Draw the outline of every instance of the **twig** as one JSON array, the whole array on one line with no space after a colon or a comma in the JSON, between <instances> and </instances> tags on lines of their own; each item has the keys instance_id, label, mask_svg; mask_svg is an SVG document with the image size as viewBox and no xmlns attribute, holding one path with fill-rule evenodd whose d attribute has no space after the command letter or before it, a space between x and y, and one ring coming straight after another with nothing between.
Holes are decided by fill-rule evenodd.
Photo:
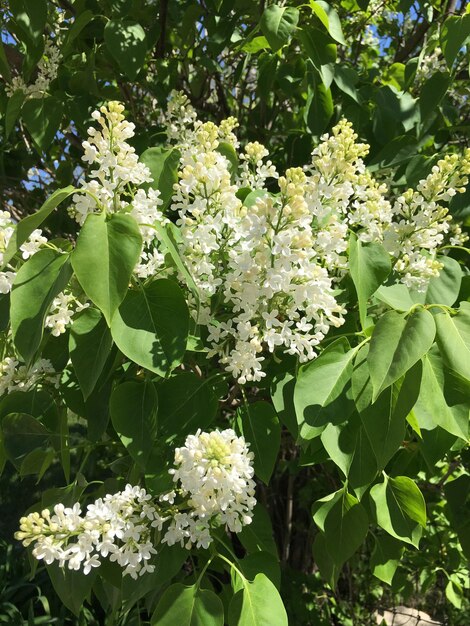
<instances>
[{"instance_id":1,"label":"twig","mask_svg":"<svg viewBox=\"0 0 470 626\"><path fill-rule=\"evenodd\" d=\"M157 43L155 54L155 58L163 58L165 53L166 33L166 25L168 9L168 0L161 0L160 5L159 19L160 27L160 35L159 39Z\"/></svg>"}]
</instances>

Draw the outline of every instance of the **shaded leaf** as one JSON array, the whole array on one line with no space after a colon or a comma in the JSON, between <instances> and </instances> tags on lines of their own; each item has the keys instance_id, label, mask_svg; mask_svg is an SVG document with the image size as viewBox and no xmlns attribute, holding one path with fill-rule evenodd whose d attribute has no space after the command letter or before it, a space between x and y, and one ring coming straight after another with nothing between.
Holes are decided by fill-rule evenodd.
<instances>
[{"instance_id":1,"label":"shaded leaf","mask_svg":"<svg viewBox=\"0 0 470 626\"><path fill-rule=\"evenodd\" d=\"M111 394L110 403L110 411L112 423L122 442L134 460L135 460L144 470L153 447L157 432L157 419L158 399L154 385L149 381L144 382L128 381L116 387Z\"/></svg>"},{"instance_id":2,"label":"shaded leaf","mask_svg":"<svg viewBox=\"0 0 470 626\"><path fill-rule=\"evenodd\" d=\"M98 309L89 307L82 312L74 319L70 332L69 343L70 357L85 400L87 399L95 387L111 351L112 343L111 334L104 318Z\"/></svg>"},{"instance_id":3,"label":"shaded leaf","mask_svg":"<svg viewBox=\"0 0 470 626\"><path fill-rule=\"evenodd\" d=\"M374 508L378 525L394 537L418 547L423 527L426 523L426 511L424 499L422 494L416 485L410 478L403 476L392 478L384 474L384 482L374 486L370 492L371 501Z\"/></svg>"},{"instance_id":4,"label":"shaded leaf","mask_svg":"<svg viewBox=\"0 0 470 626\"><path fill-rule=\"evenodd\" d=\"M143 65L147 51L147 44L145 32L140 24L129 20L119 19L112 19L107 22L104 31L104 39L107 47L110 53L117 63L122 72L128 76L131 80L135 79Z\"/></svg>"},{"instance_id":5,"label":"shaded leaf","mask_svg":"<svg viewBox=\"0 0 470 626\"><path fill-rule=\"evenodd\" d=\"M114 314L126 295L132 272L140 256L142 244L142 239L138 225L130 215L124 214L113 214L107 220L105 213L100 214L89 214L81 230L71 258L73 268L76 276L86 294L103 313L109 326Z\"/></svg>"},{"instance_id":6,"label":"shaded leaf","mask_svg":"<svg viewBox=\"0 0 470 626\"><path fill-rule=\"evenodd\" d=\"M299 18L299 12L296 8L290 7L282 7L273 3L263 11L260 22L260 27L263 34L266 38L272 50L277 51L288 42L296 28Z\"/></svg>"},{"instance_id":7,"label":"shaded leaf","mask_svg":"<svg viewBox=\"0 0 470 626\"><path fill-rule=\"evenodd\" d=\"M240 411L242 428L244 437L250 444L250 451L254 453L254 457L253 464L255 473L264 483L268 484L271 477L280 447L281 435L281 431L279 421L273 407L266 402L257 402L250 404L245 404Z\"/></svg>"},{"instance_id":8,"label":"shaded leaf","mask_svg":"<svg viewBox=\"0 0 470 626\"><path fill-rule=\"evenodd\" d=\"M412 312L407 319L401 314L392 311L388 312L380 318L373 332L367 359L369 364L374 393L373 400L377 398L381 392L406 373L430 348L434 340L436 330L433 317L429 311L422 309Z\"/></svg>"},{"instance_id":9,"label":"shaded leaf","mask_svg":"<svg viewBox=\"0 0 470 626\"><path fill-rule=\"evenodd\" d=\"M31 363L41 343L43 335L45 319L48 313L54 298L66 287L72 273L68 255L52 249L43 249L34 254L19 270L14 281L11 296L11 325L14 345L28 366Z\"/></svg>"},{"instance_id":10,"label":"shaded leaf","mask_svg":"<svg viewBox=\"0 0 470 626\"><path fill-rule=\"evenodd\" d=\"M166 375L182 361L186 348L189 326L189 313L183 293L176 283L168 279L159 279L136 290L130 290L112 320L111 329L112 336L119 349L129 358L139 365L162 376Z\"/></svg>"}]
</instances>

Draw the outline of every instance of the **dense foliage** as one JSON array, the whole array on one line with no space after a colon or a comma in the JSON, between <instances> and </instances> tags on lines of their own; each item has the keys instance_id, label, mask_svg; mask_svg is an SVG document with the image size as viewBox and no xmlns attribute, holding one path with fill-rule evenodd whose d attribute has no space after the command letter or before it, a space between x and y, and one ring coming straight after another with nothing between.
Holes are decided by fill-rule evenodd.
<instances>
[{"instance_id":1,"label":"dense foliage","mask_svg":"<svg viewBox=\"0 0 470 626\"><path fill-rule=\"evenodd\" d=\"M450 0L351 0L298 2L102 0L3 0L0 57L1 158L0 319L1 332L0 393L3 552L0 565L0 622L9 623L256 625L375 624L377 611L405 603L456 626L468 624L470 535L469 415L470 411L470 278L467 247L470 203L468 52L470 17L465 2Z\"/></svg>"}]
</instances>

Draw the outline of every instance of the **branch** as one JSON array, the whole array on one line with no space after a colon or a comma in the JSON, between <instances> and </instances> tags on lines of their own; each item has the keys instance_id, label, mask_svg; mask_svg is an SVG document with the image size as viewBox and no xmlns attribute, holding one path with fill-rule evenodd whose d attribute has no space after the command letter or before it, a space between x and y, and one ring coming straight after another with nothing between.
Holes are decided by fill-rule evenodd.
<instances>
[{"instance_id":1,"label":"branch","mask_svg":"<svg viewBox=\"0 0 470 626\"><path fill-rule=\"evenodd\" d=\"M395 55L394 62L402 62L406 60L413 52L417 46L421 43L434 20L435 14L433 10L433 18L430 22L424 21L419 24L414 33L408 40L403 47L398 49Z\"/></svg>"},{"instance_id":2,"label":"branch","mask_svg":"<svg viewBox=\"0 0 470 626\"><path fill-rule=\"evenodd\" d=\"M155 54L155 58L163 58L165 51L166 27L167 16L168 8L168 0L161 0L160 7L159 17L160 27L160 36L156 48Z\"/></svg>"},{"instance_id":3,"label":"branch","mask_svg":"<svg viewBox=\"0 0 470 626\"><path fill-rule=\"evenodd\" d=\"M453 14L457 11L456 10L457 0L448 0L447 6L445 12L446 15ZM466 3L462 2L462 6L463 5Z\"/></svg>"},{"instance_id":4,"label":"branch","mask_svg":"<svg viewBox=\"0 0 470 626\"><path fill-rule=\"evenodd\" d=\"M3 43L6 58L10 67L11 68L15 69L17 73L19 73L23 62L23 55L14 47L6 43Z\"/></svg>"},{"instance_id":5,"label":"branch","mask_svg":"<svg viewBox=\"0 0 470 626\"><path fill-rule=\"evenodd\" d=\"M214 77L215 79L217 94L221 107L225 117L231 116L230 108L226 97L224 89L221 83L221 78L219 74L215 73Z\"/></svg>"}]
</instances>

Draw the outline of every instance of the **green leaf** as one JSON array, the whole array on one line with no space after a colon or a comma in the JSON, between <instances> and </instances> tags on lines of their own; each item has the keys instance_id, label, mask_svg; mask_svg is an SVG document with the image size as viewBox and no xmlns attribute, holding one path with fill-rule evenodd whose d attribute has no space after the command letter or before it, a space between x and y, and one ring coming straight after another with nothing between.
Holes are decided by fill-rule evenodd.
<instances>
[{"instance_id":1,"label":"green leaf","mask_svg":"<svg viewBox=\"0 0 470 626\"><path fill-rule=\"evenodd\" d=\"M328 36L318 29L305 29L299 32L299 37L306 52L315 68L321 76L324 87L328 89L332 82L335 74L336 50L336 46Z\"/></svg>"},{"instance_id":2,"label":"green leaf","mask_svg":"<svg viewBox=\"0 0 470 626\"><path fill-rule=\"evenodd\" d=\"M111 394L110 403L110 411L112 423L122 442L134 460L145 470L146 465L153 447L157 432L157 418L158 400L156 391L152 382L148 381L143 382L127 381L116 387Z\"/></svg>"},{"instance_id":3,"label":"green leaf","mask_svg":"<svg viewBox=\"0 0 470 626\"><path fill-rule=\"evenodd\" d=\"M46 25L47 15L47 4L46 0L10 0L9 7L17 25L25 35L28 41L38 42L42 37Z\"/></svg>"},{"instance_id":4,"label":"green leaf","mask_svg":"<svg viewBox=\"0 0 470 626\"><path fill-rule=\"evenodd\" d=\"M397 311L406 312L414 306L415 302L410 293L409 289L404 284L396 284L391 286L382 286L375 292L375 297Z\"/></svg>"},{"instance_id":5,"label":"green leaf","mask_svg":"<svg viewBox=\"0 0 470 626\"><path fill-rule=\"evenodd\" d=\"M383 469L401 445L405 434L405 419L412 409L417 399L420 387L421 375L421 363L417 362L406 374L399 391L391 387L382 392L375 402L361 411L360 415L362 423L377 461L378 470Z\"/></svg>"},{"instance_id":6,"label":"green leaf","mask_svg":"<svg viewBox=\"0 0 470 626\"><path fill-rule=\"evenodd\" d=\"M156 223L155 226L159 238L164 244L175 266L183 277L195 300L199 309L200 298L198 288L187 268L179 252L175 237L178 232L177 228L172 224L163 225Z\"/></svg>"},{"instance_id":7,"label":"green leaf","mask_svg":"<svg viewBox=\"0 0 470 626\"><path fill-rule=\"evenodd\" d=\"M403 551L403 545L396 539L388 535L379 535L374 537L375 543L370 562L373 575L387 584L391 585L394 576L399 563L402 557Z\"/></svg>"},{"instance_id":8,"label":"green leaf","mask_svg":"<svg viewBox=\"0 0 470 626\"><path fill-rule=\"evenodd\" d=\"M152 616L151 622L152 626L195 626L224 626L224 611L222 602L214 592L208 589L202 589L195 585L188 587L179 582L170 586L163 594Z\"/></svg>"},{"instance_id":9,"label":"green leaf","mask_svg":"<svg viewBox=\"0 0 470 626\"><path fill-rule=\"evenodd\" d=\"M15 230L10 239L2 260L2 269L6 266L17 252L22 244L26 241L32 232L41 225L43 221L47 218L58 205L73 194L77 192L76 188L72 186L55 191L45 202L38 211L22 219L17 225Z\"/></svg>"},{"instance_id":10,"label":"green leaf","mask_svg":"<svg viewBox=\"0 0 470 626\"><path fill-rule=\"evenodd\" d=\"M134 80L141 69L144 63L147 51L147 43L145 33L141 25L136 22L120 19L112 19L107 22L104 31L104 37L105 43L111 55L117 63L122 72L127 75L129 79Z\"/></svg>"},{"instance_id":11,"label":"green leaf","mask_svg":"<svg viewBox=\"0 0 470 626\"><path fill-rule=\"evenodd\" d=\"M351 392L357 411L361 412L371 404L373 392L372 385L370 378L370 373L367 358L369 351L369 344L366 344L360 348L355 359L351 379Z\"/></svg>"},{"instance_id":12,"label":"green leaf","mask_svg":"<svg viewBox=\"0 0 470 626\"><path fill-rule=\"evenodd\" d=\"M242 530L237 536L249 554L256 553L260 551L266 552L271 554L278 558L278 553L275 541L274 542L273 531L270 517L266 509L258 502L253 511L253 518L251 524L245 525Z\"/></svg>"},{"instance_id":13,"label":"green leaf","mask_svg":"<svg viewBox=\"0 0 470 626\"><path fill-rule=\"evenodd\" d=\"M388 142L368 163L368 169L372 172L407 162L415 154L417 147L416 139L407 135L399 135Z\"/></svg>"},{"instance_id":14,"label":"green leaf","mask_svg":"<svg viewBox=\"0 0 470 626\"><path fill-rule=\"evenodd\" d=\"M281 598L275 586L263 573L258 573L253 581L244 581L244 588L236 593L231 600L229 607L228 622L229 626L288 626L288 618Z\"/></svg>"},{"instance_id":15,"label":"green leaf","mask_svg":"<svg viewBox=\"0 0 470 626\"><path fill-rule=\"evenodd\" d=\"M232 177L236 175L238 171L239 163L238 156L236 151L234 147L231 143L222 141L218 143L217 151L225 157L229 163L228 167Z\"/></svg>"},{"instance_id":16,"label":"green leaf","mask_svg":"<svg viewBox=\"0 0 470 626\"><path fill-rule=\"evenodd\" d=\"M453 447L457 440L456 436L452 435L442 428L438 426L431 430L422 429L421 434L422 440L420 448L420 452L426 462L429 469L434 472L437 461L443 459L449 454L449 450Z\"/></svg>"},{"instance_id":17,"label":"green leaf","mask_svg":"<svg viewBox=\"0 0 470 626\"><path fill-rule=\"evenodd\" d=\"M93 20L95 16L91 10L85 10L74 18L72 25L67 29L63 44L61 47L61 52L63 56L66 56L72 48L72 43L79 35L88 23Z\"/></svg>"},{"instance_id":18,"label":"green leaf","mask_svg":"<svg viewBox=\"0 0 470 626\"><path fill-rule=\"evenodd\" d=\"M340 569L335 563L334 560L328 552L326 545L325 535L319 531L316 536L313 545L313 554L315 563L319 570L321 575L328 583L333 590L336 586L336 584L339 577Z\"/></svg>"},{"instance_id":19,"label":"green leaf","mask_svg":"<svg viewBox=\"0 0 470 626\"><path fill-rule=\"evenodd\" d=\"M420 97L419 101L421 117L421 122L423 123L434 113L438 111L438 107L445 95L449 87L451 78L448 72L437 71L425 82L421 89Z\"/></svg>"},{"instance_id":20,"label":"green leaf","mask_svg":"<svg viewBox=\"0 0 470 626\"><path fill-rule=\"evenodd\" d=\"M24 104L22 110L22 119L34 142L40 151L45 151L50 145L59 129L63 113L63 102L49 95L39 99L35 98L28 99Z\"/></svg>"},{"instance_id":21,"label":"green leaf","mask_svg":"<svg viewBox=\"0 0 470 626\"><path fill-rule=\"evenodd\" d=\"M447 503L446 508L451 526L457 534L464 554L467 559L470 559L470 476L465 474L447 482L444 487L445 497Z\"/></svg>"},{"instance_id":22,"label":"green leaf","mask_svg":"<svg viewBox=\"0 0 470 626\"><path fill-rule=\"evenodd\" d=\"M53 432L58 429L59 419L57 407L51 395L43 390L34 389L29 391L14 391L9 393L2 398L0 404L0 420L10 413L24 413L38 419L48 430Z\"/></svg>"},{"instance_id":23,"label":"green leaf","mask_svg":"<svg viewBox=\"0 0 470 626\"><path fill-rule=\"evenodd\" d=\"M125 297L133 270L140 256L142 244L142 239L139 228L136 222L130 215L122 214L112 214L108 220L103 212L102 214L89 214L80 232L75 249L72 254L71 259L74 272L83 289L87 295L103 313L109 326L114 314Z\"/></svg>"},{"instance_id":24,"label":"green leaf","mask_svg":"<svg viewBox=\"0 0 470 626\"><path fill-rule=\"evenodd\" d=\"M260 551L249 555L240 560L238 564L244 576L249 580L254 580L258 573L263 573L275 586L279 591L281 584L281 575L280 566L277 558L272 554ZM232 583L234 592L240 590L243 586L242 580L235 570L232 570Z\"/></svg>"},{"instance_id":25,"label":"green leaf","mask_svg":"<svg viewBox=\"0 0 470 626\"><path fill-rule=\"evenodd\" d=\"M387 69L385 75L384 83L391 85L400 91L404 90L406 82L406 67L403 63L397 62L390 65Z\"/></svg>"},{"instance_id":26,"label":"green leaf","mask_svg":"<svg viewBox=\"0 0 470 626\"><path fill-rule=\"evenodd\" d=\"M407 317L394 311L388 312L380 318L372 334L369 353L367 358L374 391L373 402L379 394L402 376L430 349L435 337L435 326L433 317L429 311L422 309L413 312Z\"/></svg>"},{"instance_id":27,"label":"green leaf","mask_svg":"<svg viewBox=\"0 0 470 626\"><path fill-rule=\"evenodd\" d=\"M321 436L321 440L332 461L339 467L348 480L348 484L358 493L362 493L365 488L373 481L377 473L377 463L369 439L357 413L353 414L345 424L338 425L328 424Z\"/></svg>"},{"instance_id":28,"label":"green leaf","mask_svg":"<svg viewBox=\"0 0 470 626\"><path fill-rule=\"evenodd\" d=\"M261 17L260 24L261 31L266 38L272 50L275 52L287 44L295 30L299 19L299 12L296 8L290 7L282 7L273 3L265 9Z\"/></svg>"},{"instance_id":29,"label":"green leaf","mask_svg":"<svg viewBox=\"0 0 470 626\"><path fill-rule=\"evenodd\" d=\"M384 474L384 482L376 485L370 491L371 502L375 510L378 525L394 537L418 547L422 529L426 524L426 510L425 503L422 493L410 478L403 476L392 478Z\"/></svg>"},{"instance_id":30,"label":"green leaf","mask_svg":"<svg viewBox=\"0 0 470 626\"><path fill-rule=\"evenodd\" d=\"M174 368L182 362L186 348L189 325L189 313L183 293L176 283L168 279L159 279L136 290L130 290L113 319L111 326L111 333L118 348L129 358L139 365L164 377Z\"/></svg>"},{"instance_id":31,"label":"green leaf","mask_svg":"<svg viewBox=\"0 0 470 626\"><path fill-rule=\"evenodd\" d=\"M391 264L390 257L383 245L377 242L363 243L352 233L349 243L349 263L351 275L353 281L357 292L361 325L364 328L366 324L367 306L367 301L385 280L391 271Z\"/></svg>"},{"instance_id":32,"label":"green leaf","mask_svg":"<svg viewBox=\"0 0 470 626\"><path fill-rule=\"evenodd\" d=\"M470 35L470 15L467 14L460 17L453 15L449 15L441 27L440 38L440 42L446 62L449 68L452 69L455 60L461 49Z\"/></svg>"},{"instance_id":33,"label":"green leaf","mask_svg":"<svg viewBox=\"0 0 470 626\"><path fill-rule=\"evenodd\" d=\"M281 422L289 431L294 439L296 440L298 436L298 427L294 404L294 392L296 380L293 374L286 372L279 375L274 375L271 388L271 398L277 414Z\"/></svg>"},{"instance_id":34,"label":"green leaf","mask_svg":"<svg viewBox=\"0 0 470 626\"><path fill-rule=\"evenodd\" d=\"M20 113L23 104L25 100L25 93L21 90L16 90L8 100L6 108L5 117L5 138L7 139L12 131Z\"/></svg>"},{"instance_id":35,"label":"green leaf","mask_svg":"<svg viewBox=\"0 0 470 626\"><path fill-rule=\"evenodd\" d=\"M434 317L437 330L437 343L444 363L453 371L468 381L470 381L470 348L467 346L463 332L463 326L456 323L456 317L451 317L448 312L440 310Z\"/></svg>"},{"instance_id":36,"label":"green leaf","mask_svg":"<svg viewBox=\"0 0 470 626\"><path fill-rule=\"evenodd\" d=\"M161 382L158 387L159 403L159 428L162 435L166 440L181 439L200 428L205 429L212 423L216 415L218 407L218 399L214 389L214 382L202 378L191 372L184 372Z\"/></svg>"},{"instance_id":37,"label":"green leaf","mask_svg":"<svg viewBox=\"0 0 470 626\"><path fill-rule=\"evenodd\" d=\"M304 111L304 119L308 128L314 135L319 136L323 133L333 116L334 108L331 90L326 88L323 82L314 77L312 79L313 85L308 88L307 100Z\"/></svg>"},{"instance_id":38,"label":"green leaf","mask_svg":"<svg viewBox=\"0 0 470 626\"><path fill-rule=\"evenodd\" d=\"M423 357L423 372L419 396L414 411L420 428L431 430L437 425L452 434L466 441L468 440L468 407L464 407L462 411L458 406L452 407L447 404L444 394L444 370L442 362L437 354L431 352Z\"/></svg>"},{"instance_id":39,"label":"green leaf","mask_svg":"<svg viewBox=\"0 0 470 626\"><path fill-rule=\"evenodd\" d=\"M14 345L28 366L32 361L41 343L44 327L44 322L53 300L66 286L72 273L70 268L69 255L50 249L38 250L19 270L15 278L11 295L11 325Z\"/></svg>"},{"instance_id":40,"label":"green leaf","mask_svg":"<svg viewBox=\"0 0 470 626\"><path fill-rule=\"evenodd\" d=\"M421 154L417 154L410 159L406 167L405 174L406 180L408 187L416 187L419 183L419 181L424 179L428 176L432 169L439 159L438 156L427 157Z\"/></svg>"},{"instance_id":41,"label":"green leaf","mask_svg":"<svg viewBox=\"0 0 470 626\"><path fill-rule=\"evenodd\" d=\"M92 588L98 574L97 568L93 568L88 575L84 576L82 571L75 571L64 567L60 568L58 564L54 563L46 566L48 573L55 591L64 605L78 617L83 607L84 600L89 597Z\"/></svg>"},{"instance_id":42,"label":"green leaf","mask_svg":"<svg viewBox=\"0 0 470 626\"><path fill-rule=\"evenodd\" d=\"M334 81L340 90L352 98L352 99L359 104L361 103L360 97L356 87L359 80L359 74L352 68L337 64L334 69Z\"/></svg>"},{"instance_id":43,"label":"green leaf","mask_svg":"<svg viewBox=\"0 0 470 626\"><path fill-rule=\"evenodd\" d=\"M401 445L403 441L405 433L405 418L401 415L397 415L393 408L392 389L390 388L383 392L375 402L361 413L361 419L366 433L377 461L377 465L379 470L383 469Z\"/></svg>"},{"instance_id":44,"label":"green leaf","mask_svg":"<svg viewBox=\"0 0 470 626\"><path fill-rule=\"evenodd\" d=\"M328 17L328 31L332 38L342 45L347 45L342 31L341 22L338 14L335 9L326 2L322 0L318 0L314 3L324 10Z\"/></svg>"},{"instance_id":45,"label":"green leaf","mask_svg":"<svg viewBox=\"0 0 470 626\"><path fill-rule=\"evenodd\" d=\"M453 317L453 321L459 333L463 339L468 350L470 350L470 302L461 302L457 314Z\"/></svg>"},{"instance_id":46,"label":"green leaf","mask_svg":"<svg viewBox=\"0 0 470 626\"><path fill-rule=\"evenodd\" d=\"M459 264L455 259L445 256L441 256L436 259L445 266L440 270L439 276L431 278L424 293L411 292L415 302L423 302L427 304L441 304L451 306L455 303L459 294L463 273Z\"/></svg>"},{"instance_id":47,"label":"green leaf","mask_svg":"<svg viewBox=\"0 0 470 626\"><path fill-rule=\"evenodd\" d=\"M312 509L314 520L324 534L325 547L329 555L333 560L336 567L340 568L355 552L363 542L367 534L369 522L366 510L354 496L348 493L345 488L314 503Z\"/></svg>"},{"instance_id":48,"label":"green leaf","mask_svg":"<svg viewBox=\"0 0 470 626\"><path fill-rule=\"evenodd\" d=\"M250 444L250 449L254 454L253 467L254 465L255 473L265 484L268 484L274 468L280 446L281 432L279 421L273 407L266 402L257 402L250 404L245 404L240 410L242 431L245 438Z\"/></svg>"},{"instance_id":49,"label":"green leaf","mask_svg":"<svg viewBox=\"0 0 470 626\"><path fill-rule=\"evenodd\" d=\"M316 15L325 28L328 30L329 24L328 16L324 8L321 7L319 3L314 0L310 0L309 5L312 10Z\"/></svg>"},{"instance_id":50,"label":"green leaf","mask_svg":"<svg viewBox=\"0 0 470 626\"><path fill-rule=\"evenodd\" d=\"M15 464L20 463L23 458L37 448L44 446L49 439L50 433L39 420L30 415L23 413L10 413L3 418L1 425L3 436L3 445L8 458Z\"/></svg>"},{"instance_id":51,"label":"green leaf","mask_svg":"<svg viewBox=\"0 0 470 626\"><path fill-rule=\"evenodd\" d=\"M29 475L37 475L37 483L39 482L54 460L56 454L54 450L44 450L40 448L36 448L26 455L21 461L19 469L19 475L23 477Z\"/></svg>"},{"instance_id":52,"label":"green leaf","mask_svg":"<svg viewBox=\"0 0 470 626\"><path fill-rule=\"evenodd\" d=\"M98 309L89 307L82 312L74 319L71 329L69 340L69 351L72 364L85 400L86 400L94 389L108 358L113 344L111 334L104 318Z\"/></svg>"},{"instance_id":53,"label":"green leaf","mask_svg":"<svg viewBox=\"0 0 470 626\"><path fill-rule=\"evenodd\" d=\"M267 50L270 46L268 40L263 36L258 36L249 40L244 43L241 49L245 52L251 54L255 54L261 50Z\"/></svg>"},{"instance_id":54,"label":"green leaf","mask_svg":"<svg viewBox=\"0 0 470 626\"><path fill-rule=\"evenodd\" d=\"M140 161L144 163L150 170L153 180L149 186L154 189L159 189L163 203L160 210L165 210L170 203L173 193L173 185L178 182L178 168L181 156L178 150L159 147L151 147L144 151L140 157Z\"/></svg>"},{"instance_id":55,"label":"green leaf","mask_svg":"<svg viewBox=\"0 0 470 626\"><path fill-rule=\"evenodd\" d=\"M445 590L446 597L453 606L458 609L462 609L462 601L464 597L464 591L461 584L456 580L450 579L447 584Z\"/></svg>"},{"instance_id":56,"label":"green leaf","mask_svg":"<svg viewBox=\"0 0 470 626\"><path fill-rule=\"evenodd\" d=\"M338 423L346 420L351 411L352 403L346 396L343 391L352 374L352 361L356 353L355 349L349 349L349 345L346 339L340 338L331 344L314 360L302 366L299 371L294 393L294 402L297 419L300 429L300 436L304 439L309 439L320 433L328 422Z\"/></svg>"},{"instance_id":57,"label":"green leaf","mask_svg":"<svg viewBox=\"0 0 470 626\"><path fill-rule=\"evenodd\" d=\"M397 284L386 287L382 286L375 292L375 297L398 311L407 311L415 304L442 304L448 306L452 306L455 302L458 296L462 280L463 274L462 270L458 262L450 257L444 257L442 256L437 258L444 266L440 272L439 276L431 278L425 291L421 292L410 290L403 284Z\"/></svg>"}]
</instances>

